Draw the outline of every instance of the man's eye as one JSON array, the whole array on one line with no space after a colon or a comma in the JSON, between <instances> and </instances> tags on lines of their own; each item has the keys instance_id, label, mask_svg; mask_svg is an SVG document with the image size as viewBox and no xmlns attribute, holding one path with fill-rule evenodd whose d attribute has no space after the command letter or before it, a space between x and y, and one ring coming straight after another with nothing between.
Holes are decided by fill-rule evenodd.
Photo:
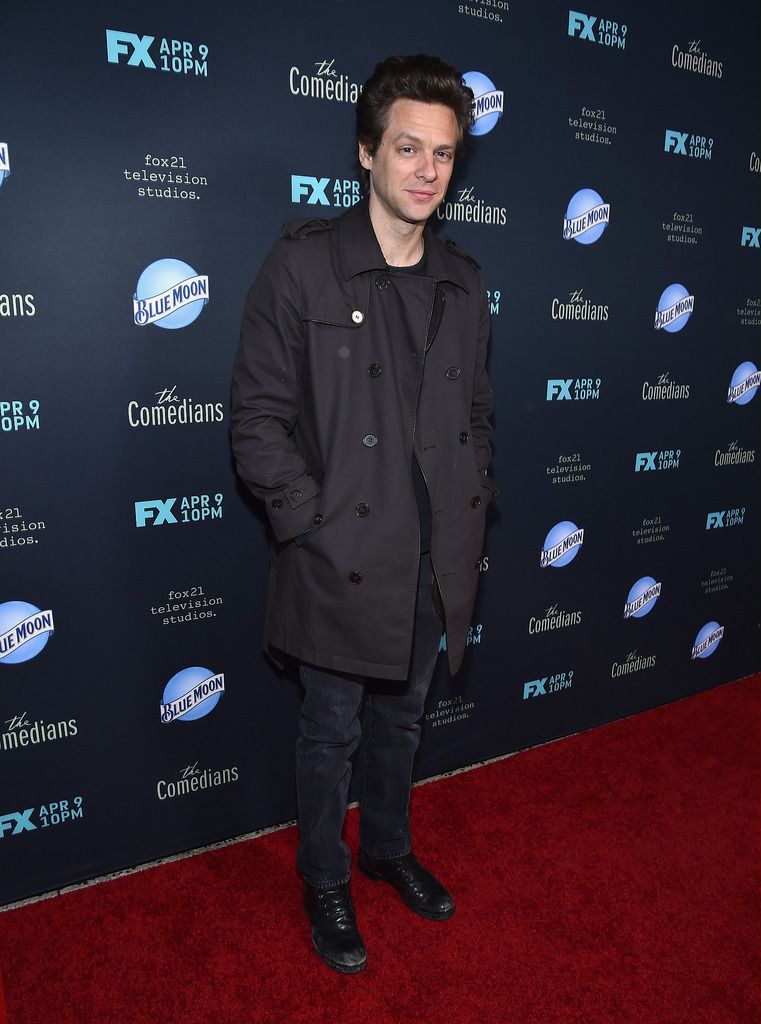
<instances>
[{"instance_id":1,"label":"man's eye","mask_svg":"<svg viewBox=\"0 0 761 1024\"><path fill-rule=\"evenodd\" d=\"M447 160L451 159L451 153L448 151L438 151L436 155L439 159Z\"/></svg>"},{"instance_id":2,"label":"man's eye","mask_svg":"<svg viewBox=\"0 0 761 1024\"><path fill-rule=\"evenodd\" d=\"M413 147L408 145L404 146L402 146L400 151L404 153L409 153L413 152Z\"/></svg>"}]
</instances>

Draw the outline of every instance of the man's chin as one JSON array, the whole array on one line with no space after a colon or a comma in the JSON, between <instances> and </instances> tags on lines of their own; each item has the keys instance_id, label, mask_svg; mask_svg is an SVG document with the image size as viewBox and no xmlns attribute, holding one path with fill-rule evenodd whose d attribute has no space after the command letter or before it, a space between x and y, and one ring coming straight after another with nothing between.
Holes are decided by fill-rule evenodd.
<instances>
[{"instance_id":1,"label":"man's chin","mask_svg":"<svg viewBox=\"0 0 761 1024\"><path fill-rule=\"evenodd\" d=\"M401 212L402 219L411 224L425 224L435 212L440 205L440 200L436 200L428 204L416 204L412 209L408 208Z\"/></svg>"}]
</instances>

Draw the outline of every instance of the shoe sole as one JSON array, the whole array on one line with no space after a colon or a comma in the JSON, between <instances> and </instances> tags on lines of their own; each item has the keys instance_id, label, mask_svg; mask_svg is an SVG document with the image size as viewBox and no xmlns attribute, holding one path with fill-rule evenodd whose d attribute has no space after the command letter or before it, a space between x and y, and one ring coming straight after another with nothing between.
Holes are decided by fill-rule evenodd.
<instances>
[{"instance_id":1,"label":"shoe sole","mask_svg":"<svg viewBox=\"0 0 761 1024\"><path fill-rule=\"evenodd\" d=\"M394 890L405 905L417 915L430 920L442 921L451 918L454 914L457 906L453 906L450 910L441 912L433 912L424 910L417 907L408 902L395 886L380 874L360 864L359 865L360 870L369 880L386 882Z\"/></svg>"}]
</instances>

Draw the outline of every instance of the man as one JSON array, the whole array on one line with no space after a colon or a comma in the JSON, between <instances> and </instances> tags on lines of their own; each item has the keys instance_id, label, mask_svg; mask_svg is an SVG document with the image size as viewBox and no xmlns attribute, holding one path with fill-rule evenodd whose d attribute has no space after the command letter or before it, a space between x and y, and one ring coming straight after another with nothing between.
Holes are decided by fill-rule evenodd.
<instances>
[{"instance_id":1,"label":"man","mask_svg":"<svg viewBox=\"0 0 761 1024\"><path fill-rule=\"evenodd\" d=\"M390 883L414 912L441 921L455 912L452 897L412 854L408 810L411 776L425 700L445 623L450 671L461 664L479 573L485 511L494 491L489 479L491 391L485 371L489 321L484 287L473 260L432 233L426 223L442 202L471 120L473 95L453 68L434 57L391 57L377 66L357 102L358 155L369 196L337 219L290 222L265 262L249 294L233 376L232 443L240 476L264 503L273 532L265 638L266 649L298 658L304 695L297 748L298 862L314 946L325 962L345 974L361 971L367 960L349 892L350 854L341 837L354 752L358 746L361 775L360 869L371 878Z\"/></svg>"}]
</instances>

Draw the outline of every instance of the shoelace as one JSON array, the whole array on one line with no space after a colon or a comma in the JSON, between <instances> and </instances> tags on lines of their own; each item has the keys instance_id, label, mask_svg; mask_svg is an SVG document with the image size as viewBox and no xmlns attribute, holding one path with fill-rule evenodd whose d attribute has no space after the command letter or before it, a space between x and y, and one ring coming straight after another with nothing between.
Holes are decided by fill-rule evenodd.
<instances>
[{"instance_id":1,"label":"shoelace","mask_svg":"<svg viewBox=\"0 0 761 1024\"><path fill-rule=\"evenodd\" d=\"M398 865L397 869L399 873L411 887L418 889L420 884L427 882L426 874L423 868L411 861L406 861L402 860Z\"/></svg>"},{"instance_id":2,"label":"shoelace","mask_svg":"<svg viewBox=\"0 0 761 1024\"><path fill-rule=\"evenodd\" d=\"M414 855L410 854L393 862L398 875L409 887L412 891L420 895L425 895L425 886L436 886L436 882L422 866L415 860Z\"/></svg>"},{"instance_id":3,"label":"shoelace","mask_svg":"<svg viewBox=\"0 0 761 1024\"><path fill-rule=\"evenodd\" d=\"M339 890L323 890L318 892L317 897L325 917L337 924L344 923L352 923L354 919L354 914L351 906L345 894Z\"/></svg>"}]
</instances>

